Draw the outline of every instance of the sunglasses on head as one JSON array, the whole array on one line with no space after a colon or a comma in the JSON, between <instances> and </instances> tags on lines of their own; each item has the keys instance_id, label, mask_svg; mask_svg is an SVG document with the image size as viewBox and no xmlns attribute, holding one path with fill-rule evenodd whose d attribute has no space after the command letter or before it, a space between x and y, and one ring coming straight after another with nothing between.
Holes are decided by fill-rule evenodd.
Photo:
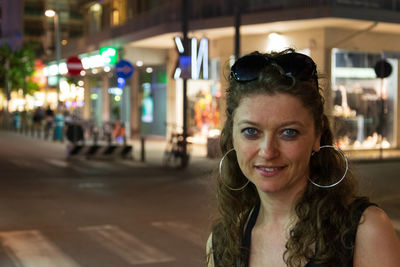
<instances>
[{"instance_id":1,"label":"sunglasses on head","mask_svg":"<svg viewBox=\"0 0 400 267\"><path fill-rule=\"evenodd\" d=\"M283 54L276 57L271 58L257 52L244 56L238 59L231 68L231 74L234 79L239 82L247 82L255 80L258 78L263 68L270 64L274 63L280 66L284 71L286 75L290 75L299 80L306 81L313 79L317 80L317 70L316 65L312 59L304 54L296 53L297 52Z\"/></svg>"}]
</instances>

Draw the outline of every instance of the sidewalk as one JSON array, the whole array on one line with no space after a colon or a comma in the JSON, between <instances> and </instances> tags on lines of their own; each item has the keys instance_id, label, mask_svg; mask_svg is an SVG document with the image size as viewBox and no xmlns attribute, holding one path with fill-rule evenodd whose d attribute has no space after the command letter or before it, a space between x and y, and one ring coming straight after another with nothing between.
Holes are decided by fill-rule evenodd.
<instances>
[{"instance_id":1,"label":"sidewalk","mask_svg":"<svg viewBox=\"0 0 400 267\"><path fill-rule=\"evenodd\" d=\"M167 144L167 140L160 138L149 137L145 139L144 147L145 153L145 162L143 163L153 166L162 166L162 158ZM219 158L207 158L207 148L205 144L191 144L191 158L189 164L189 168L204 169L213 170L218 167ZM140 139L131 139L129 144L133 145L133 153L135 161L141 161L141 155L142 145Z\"/></svg>"},{"instance_id":2,"label":"sidewalk","mask_svg":"<svg viewBox=\"0 0 400 267\"><path fill-rule=\"evenodd\" d=\"M142 145L141 140L137 138L128 140L128 144L133 146L133 158L135 162L142 163L146 165L157 167L162 167L162 159L167 143L167 139L160 137L155 137L151 136L146 138L144 144L144 161L142 161ZM345 152L351 162L362 163L385 161L400 161L400 149L394 149L374 150L346 150ZM209 170L212 169L217 169L220 157L214 158L207 158L207 144L192 144L191 151L191 159L189 164L189 168L195 167L193 169L204 168ZM54 142L51 140L46 141L42 139L38 139L29 135L2 130L2 132L12 135L18 135L23 138L40 140L48 144L47 148L54 147L58 147L58 149L65 149L69 141L64 141L64 143ZM87 140L86 142L87 146L92 144L91 140ZM100 141L100 143L104 143L104 141Z\"/></svg>"}]
</instances>

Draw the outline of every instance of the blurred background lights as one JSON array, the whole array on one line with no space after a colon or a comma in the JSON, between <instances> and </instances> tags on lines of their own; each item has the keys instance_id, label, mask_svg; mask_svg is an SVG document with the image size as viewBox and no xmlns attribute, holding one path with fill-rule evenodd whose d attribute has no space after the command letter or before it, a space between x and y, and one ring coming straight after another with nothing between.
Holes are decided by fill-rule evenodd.
<instances>
[{"instance_id":1,"label":"blurred background lights","mask_svg":"<svg viewBox=\"0 0 400 267\"><path fill-rule=\"evenodd\" d=\"M98 3L95 4L90 7L91 11L101 11L101 5Z\"/></svg>"},{"instance_id":2,"label":"blurred background lights","mask_svg":"<svg viewBox=\"0 0 400 267\"><path fill-rule=\"evenodd\" d=\"M82 86L81 87L84 85L84 81L80 80L78 82L78 86Z\"/></svg>"},{"instance_id":3,"label":"blurred background lights","mask_svg":"<svg viewBox=\"0 0 400 267\"><path fill-rule=\"evenodd\" d=\"M54 10L50 9L49 9L45 11L45 16L50 17L54 17L56 13L55 12Z\"/></svg>"},{"instance_id":4,"label":"blurred background lights","mask_svg":"<svg viewBox=\"0 0 400 267\"><path fill-rule=\"evenodd\" d=\"M126 82L126 80L124 78L120 77L118 77L117 82L118 89L119 88L123 88L125 86Z\"/></svg>"},{"instance_id":5,"label":"blurred background lights","mask_svg":"<svg viewBox=\"0 0 400 267\"><path fill-rule=\"evenodd\" d=\"M283 49L284 48L288 47L288 41L286 37L281 34L276 32L273 32L268 35L267 48L267 52L275 51L279 51Z\"/></svg>"},{"instance_id":6,"label":"blurred background lights","mask_svg":"<svg viewBox=\"0 0 400 267\"><path fill-rule=\"evenodd\" d=\"M105 72L110 72L111 68L108 66L106 66L103 68Z\"/></svg>"},{"instance_id":7,"label":"blurred background lights","mask_svg":"<svg viewBox=\"0 0 400 267\"><path fill-rule=\"evenodd\" d=\"M149 67L147 67L146 70L147 73L152 73L153 72L153 68Z\"/></svg>"},{"instance_id":8,"label":"blurred background lights","mask_svg":"<svg viewBox=\"0 0 400 267\"><path fill-rule=\"evenodd\" d=\"M138 66L139 67L143 66L143 61L139 60L136 62L137 67Z\"/></svg>"}]
</instances>

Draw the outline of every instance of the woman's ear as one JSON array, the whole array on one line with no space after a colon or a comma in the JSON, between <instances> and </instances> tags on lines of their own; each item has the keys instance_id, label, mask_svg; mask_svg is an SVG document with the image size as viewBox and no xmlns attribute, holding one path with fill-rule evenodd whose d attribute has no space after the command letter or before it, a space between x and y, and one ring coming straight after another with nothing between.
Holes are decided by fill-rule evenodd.
<instances>
[{"instance_id":1,"label":"woman's ear","mask_svg":"<svg viewBox=\"0 0 400 267\"><path fill-rule=\"evenodd\" d=\"M321 134L318 134L316 137L316 138L313 144L312 151L314 152L318 152L320 149L321 143L320 145L321 139Z\"/></svg>"}]
</instances>

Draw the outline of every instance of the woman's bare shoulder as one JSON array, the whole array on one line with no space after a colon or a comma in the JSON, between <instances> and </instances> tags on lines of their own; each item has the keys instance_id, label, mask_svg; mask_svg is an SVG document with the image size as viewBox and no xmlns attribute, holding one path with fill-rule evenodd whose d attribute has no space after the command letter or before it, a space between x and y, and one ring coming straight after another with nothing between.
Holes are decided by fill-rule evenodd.
<instances>
[{"instance_id":1,"label":"woman's bare shoulder","mask_svg":"<svg viewBox=\"0 0 400 267\"><path fill-rule=\"evenodd\" d=\"M390 219L383 210L375 206L370 206L363 212L357 232L354 255L354 266L361 266L365 267L370 266L384 266L391 267L400 266L400 243L397 235L394 229Z\"/></svg>"}]
</instances>

